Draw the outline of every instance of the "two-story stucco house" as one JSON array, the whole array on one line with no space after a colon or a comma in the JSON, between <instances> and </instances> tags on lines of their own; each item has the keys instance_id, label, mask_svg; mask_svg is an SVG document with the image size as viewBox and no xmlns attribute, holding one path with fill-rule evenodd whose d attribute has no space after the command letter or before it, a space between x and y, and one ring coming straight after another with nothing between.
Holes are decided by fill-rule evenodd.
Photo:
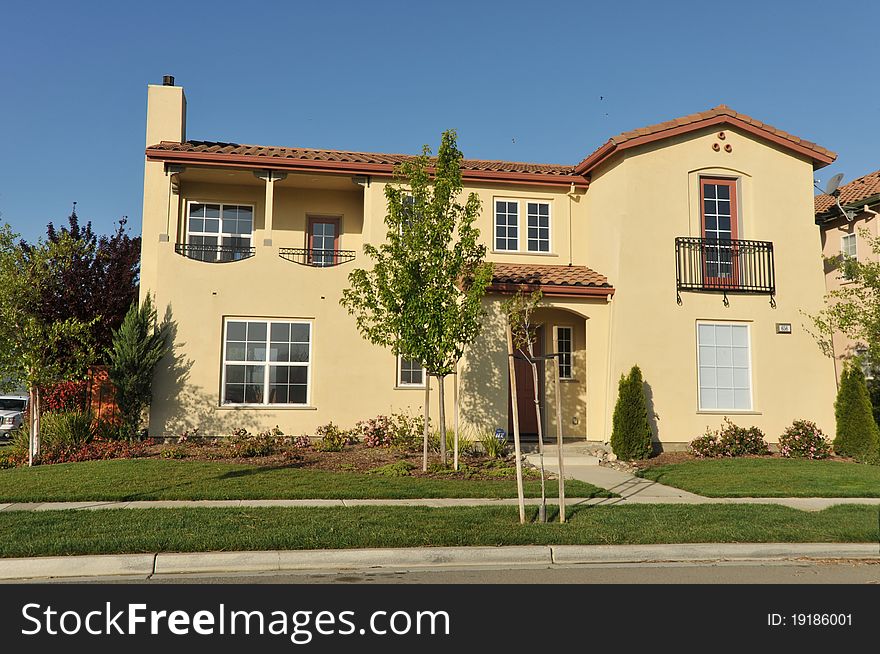
<instances>
[{"instance_id":1,"label":"two-story stucco house","mask_svg":"<svg viewBox=\"0 0 880 654\"><path fill-rule=\"evenodd\" d=\"M819 239L813 220L813 172L836 157L828 150L722 106L613 137L575 166L466 159L462 165L465 192L477 192L483 203L478 226L495 268L482 335L461 362L458 375L462 422L481 429L509 428L510 404L502 299L516 287L541 288L548 306L540 310L539 350L561 353L562 420L564 436L599 441L609 438L619 376L637 363L643 370L660 444L679 447L729 416L739 424L760 426L772 443L794 418L813 418L824 430L833 430L834 370L802 326L801 311L814 312L821 306L824 288ZM151 433L171 435L198 425L205 434L279 426L288 434L308 433L329 421L348 427L360 419L400 410L421 411L426 377L418 362L397 360L389 351L366 343L339 302L350 269L368 265L361 248L386 237L384 189L402 155L261 146L187 140L184 90L169 80L148 90L141 294L154 293L160 311L169 310L176 324L177 363L157 372L150 422ZM519 415L523 433L537 430L528 374L522 377ZM553 366L546 367L538 390L547 406L555 408ZM546 432L555 434L555 410L542 411Z\"/></svg>"},{"instance_id":2,"label":"two-story stucco house","mask_svg":"<svg viewBox=\"0 0 880 654\"><path fill-rule=\"evenodd\" d=\"M879 237L878 220L880 213L880 169L853 180L837 189L834 197L826 194L815 195L815 222L820 227L823 251L825 258L826 286L828 291L836 290L849 283L841 273L841 262L843 257L855 257L862 261L877 261L878 257L865 237L866 232L872 238ZM857 342L840 333L834 333L832 341L838 377L842 371L842 360L858 354L866 349L866 345Z\"/></svg>"}]
</instances>

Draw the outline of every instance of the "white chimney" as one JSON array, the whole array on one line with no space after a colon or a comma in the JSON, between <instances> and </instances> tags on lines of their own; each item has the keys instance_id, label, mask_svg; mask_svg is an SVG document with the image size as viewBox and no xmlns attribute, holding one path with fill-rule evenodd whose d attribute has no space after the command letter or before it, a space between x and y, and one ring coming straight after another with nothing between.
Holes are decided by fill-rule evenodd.
<instances>
[{"instance_id":1,"label":"white chimney","mask_svg":"<svg viewBox=\"0 0 880 654\"><path fill-rule=\"evenodd\" d=\"M162 141L182 142L186 140L186 100L183 88L174 84L174 76L164 75L162 85L148 85L148 97L146 131L146 146L155 145Z\"/></svg>"}]
</instances>

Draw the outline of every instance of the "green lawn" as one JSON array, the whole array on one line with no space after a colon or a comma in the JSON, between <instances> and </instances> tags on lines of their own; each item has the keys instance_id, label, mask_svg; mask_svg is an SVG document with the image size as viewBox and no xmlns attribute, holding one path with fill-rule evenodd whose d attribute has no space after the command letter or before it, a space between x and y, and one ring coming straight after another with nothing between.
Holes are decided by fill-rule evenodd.
<instances>
[{"instance_id":1,"label":"green lawn","mask_svg":"<svg viewBox=\"0 0 880 654\"><path fill-rule=\"evenodd\" d=\"M708 459L648 468L640 473L642 477L709 497L880 497L880 466L831 461L771 458L744 458L740 459Z\"/></svg>"},{"instance_id":2,"label":"green lawn","mask_svg":"<svg viewBox=\"0 0 880 654\"><path fill-rule=\"evenodd\" d=\"M404 499L460 497L489 498L516 497L515 480L491 480L487 481L406 477L393 478L353 473L338 473L292 467L272 468L215 462L136 459L99 461L0 470L0 502L172 500L227 499L330 499L399 498ZM584 482L566 481L566 494L570 497L607 497L615 495ZM527 497L540 497L540 483L528 480L525 485ZM557 483L548 482L547 487L548 496L556 496Z\"/></svg>"},{"instance_id":3,"label":"green lawn","mask_svg":"<svg viewBox=\"0 0 880 654\"><path fill-rule=\"evenodd\" d=\"M876 542L878 537L878 507L850 505L830 508L820 512L806 512L773 505L638 505L615 507L573 507L567 523L518 525L516 507L431 508L413 507L199 509L166 509L28 512L8 511L0 513L0 557L144 552L435 546L556 544L638 544L675 542ZM530 520L537 510L528 508Z\"/></svg>"}]
</instances>

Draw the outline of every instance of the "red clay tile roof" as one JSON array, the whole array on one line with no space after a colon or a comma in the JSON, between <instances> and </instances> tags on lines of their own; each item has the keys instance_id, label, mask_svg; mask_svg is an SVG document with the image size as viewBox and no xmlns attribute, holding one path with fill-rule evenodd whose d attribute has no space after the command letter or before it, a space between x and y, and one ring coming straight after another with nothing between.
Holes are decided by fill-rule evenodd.
<instances>
[{"instance_id":1,"label":"red clay tile roof","mask_svg":"<svg viewBox=\"0 0 880 654\"><path fill-rule=\"evenodd\" d=\"M842 206L855 205L869 198L880 195L880 169L863 176L839 187L839 199ZM815 195L814 201L815 213L820 214L827 212L836 206L834 198L826 194ZM835 210L839 213L839 209Z\"/></svg>"},{"instance_id":2,"label":"red clay tile roof","mask_svg":"<svg viewBox=\"0 0 880 654\"><path fill-rule=\"evenodd\" d=\"M251 157L262 159L310 161L321 162L377 165L390 167L415 158L413 155L372 153L315 149L235 144L231 143L200 141L188 141L183 143L164 141L156 145L151 146L147 149L154 152L195 153ZM475 171L545 175L574 175L573 167L563 165L487 160L464 159L462 163L462 170Z\"/></svg>"},{"instance_id":3,"label":"red clay tile roof","mask_svg":"<svg viewBox=\"0 0 880 654\"><path fill-rule=\"evenodd\" d=\"M753 133L765 135L775 141L812 156L815 162L826 165L836 158L835 153L813 142L805 140L746 115L738 112L723 104L705 111L692 114L656 124L621 133L611 138L582 161L575 169L579 173L587 173L616 150L643 142L656 140L687 131L725 122L745 128Z\"/></svg>"},{"instance_id":4,"label":"red clay tile roof","mask_svg":"<svg viewBox=\"0 0 880 654\"><path fill-rule=\"evenodd\" d=\"M614 291L605 276L585 266L493 263L492 287L496 290L508 290L514 286L539 287L546 293L551 294L556 290L563 291L598 291L594 294L608 294Z\"/></svg>"}]
</instances>

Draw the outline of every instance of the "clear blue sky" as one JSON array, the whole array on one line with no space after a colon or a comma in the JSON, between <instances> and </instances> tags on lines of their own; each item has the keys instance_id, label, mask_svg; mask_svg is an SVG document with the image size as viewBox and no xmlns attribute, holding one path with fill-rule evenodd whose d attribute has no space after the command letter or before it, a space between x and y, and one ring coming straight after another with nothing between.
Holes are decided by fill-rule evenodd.
<instances>
[{"instance_id":1,"label":"clear blue sky","mask_svg":"<svg viewBox=\"0 0 880 654\"><path fill-rule=\"evenodd\" d=\"M562 2L414 2L269 2L40 2L4 3L0 20L0 217L28 239L43 234L47 220L64 221L74 200L80 216L104 232L123 214L140 230L146 86L172 73L188 93L188 138L260 144L413 153L424 143L435 145L442 130L456 127L466 157L574 164L613 134L723 104L839 152L838 162L816 174L823 182L834 172L845 171L847 180L880 168L879 2L632 2L627 0Z\"/></svg>"}]
</instances>

